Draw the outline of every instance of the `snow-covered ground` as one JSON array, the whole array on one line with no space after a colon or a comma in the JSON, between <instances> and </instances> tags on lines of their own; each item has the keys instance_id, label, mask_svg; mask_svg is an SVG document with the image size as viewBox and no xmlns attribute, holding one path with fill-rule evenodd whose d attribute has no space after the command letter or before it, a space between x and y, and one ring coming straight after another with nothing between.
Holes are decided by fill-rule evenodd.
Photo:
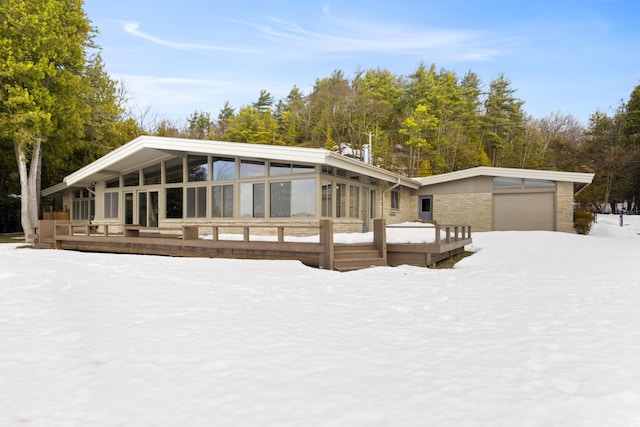
<instances>
[{"instance_id":1,"label":"snow-covered ground","mask_svg":"<svg viewBox=\"0 0 640 427\"><path fill-rule=\"evenodd\" d=\"M378 268L342 273L312 269L295 262L226 260L76 253L71 251L17 249L13 244L0 245L0 426L529 426L630 426L640 426L640 217L626 216L623 228L617 216L599 216L590 236L542 232L504 232L474 233L474 255L461 261L454 270L436 270L413 267Z\"/></svg>"}]
</instances>

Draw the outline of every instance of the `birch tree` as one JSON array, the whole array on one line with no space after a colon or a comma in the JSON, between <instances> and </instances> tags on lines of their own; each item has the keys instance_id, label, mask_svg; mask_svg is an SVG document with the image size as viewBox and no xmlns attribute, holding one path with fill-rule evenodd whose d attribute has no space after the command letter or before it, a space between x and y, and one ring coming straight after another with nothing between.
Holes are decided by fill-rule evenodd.
<instances>
[{"instance_id":1,"label":"birch tree","mask_svg":"<svg viewBox=\"0 0 640 427\"><path fill-rule=\"evenodd\" d=\"M13 145L20 181L21 223L27 241L38 221L38 207L43 148L52 138L58 141L71 141L83 135L83 117L88 114L88 106L81 100L82 75L85 68L87 49L91 48L94 31L83 10L83 2L79 0L3 0L0 5L0 139Z\"/></svg>"}]
</instances>

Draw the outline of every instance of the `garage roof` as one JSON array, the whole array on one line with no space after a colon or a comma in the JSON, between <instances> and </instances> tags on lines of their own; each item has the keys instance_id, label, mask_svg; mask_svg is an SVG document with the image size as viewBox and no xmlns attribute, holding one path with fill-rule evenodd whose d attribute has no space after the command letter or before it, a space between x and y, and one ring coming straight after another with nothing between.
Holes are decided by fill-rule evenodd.
<instances>
[{"instance_id":1,"label":"garage roof","mask_svg":"<svg viewBox=\"0 0 640 427\"><path fill-rule=\"evenodd\" d=\"M424 186L448 182L480 176L505 177L535 179L565 182L583 183L588 184L592 182L594 174L590 173L566 172L543 170L536 170L512 168L482 167L477 167L438 175L426 177L413 178Z\"/></svg>"}]
</instances>

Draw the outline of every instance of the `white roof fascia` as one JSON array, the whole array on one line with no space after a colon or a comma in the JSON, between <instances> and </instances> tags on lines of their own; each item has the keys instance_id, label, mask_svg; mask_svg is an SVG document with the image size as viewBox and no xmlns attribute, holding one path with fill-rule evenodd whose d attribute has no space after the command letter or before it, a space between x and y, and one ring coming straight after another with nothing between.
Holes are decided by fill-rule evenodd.
<instances>
[{"instance_id":1,"label":"white roof fascia","mask_svg":"<svg viewBox=\"0 0 640 427\"><path fill-rule=\"evenodd\" d=\"M566 172L511 168L483 167L478 167L437 175L427 177L413 178L423 186L436 184L475 177L479 176L506 177L547 180L565 182L584 183L588 184L592 182L594 174L590 173Z\"/></svg>"},{"instance_id":2,"label":"white roof fascia","mask_svg":"<svg viewBox=\"0 0 640 427\"><path fill-rule=\"evenodd\" d=\"M394 183L398 182L410 188L419 189L419 184L414 180L350 158L342 156L325 149L317 148L293 147L231 142L146 136L141 136L114 150L90 164L67 176L63 181L67 186L71 186L105 170L109 170L110 166L144 149L153 149L163 151L176 151L235 157L254 158L335 166Z\"/></svg>"}]
</instances>

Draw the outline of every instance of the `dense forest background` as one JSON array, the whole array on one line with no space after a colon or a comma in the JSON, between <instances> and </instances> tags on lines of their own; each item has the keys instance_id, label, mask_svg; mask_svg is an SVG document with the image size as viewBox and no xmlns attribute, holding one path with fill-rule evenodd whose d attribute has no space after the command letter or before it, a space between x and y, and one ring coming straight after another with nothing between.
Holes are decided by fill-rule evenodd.
<instances>
[{"instance_id":1,"label":"dense forest background","mask_svg":"<svg viewBox=\"0 0 640 427\"><path fill-rule=\"evenodd\" d=\"M472 70L462 76L432 64L420 63L410 75L398 75L385 68L358 70L348 77L343 70L336 70L329 76L317 78L311 93L303 93L295 84L284 99L275 99L267 89L262 90L251 105L233 106L227 102L219 112L195 111L181 122L170 120L148 106L130 108L136 101L129 98L125 84L111 79L104 69L99 48L92 43L84 43L84 63L78 69L79 83L68 90L74 91L73 123L54 122L48 133L41 155L41 189L59 183L63 177L141 134L265 144L314 147L359 153L365 144L371 144L372 164L408 176L427 176L478 166L509 167L597 173L594 182L579 194L579 201L594 210L624 202L627 210L638 212L640 197L640 85L632 88L628 100L621 100L615 113L595 111L585 125L567 112L551 112L546 117L534 118L525 112L525 100L519 99L507 76L500 75L486 84ZM0 232L16 231L20 226L20 185L14 144L7 129L13 126L11 92L6 85L0 92L0 119L0 138ZM0 73L0 82L8 82L21 72L10 68L6 60ZM7 26L0 38L10 42L11 32ZM62 117L69 112L65 111L52 112ZM36 0L43 4L54 0Z\"/></svg>"}]
</instances>

